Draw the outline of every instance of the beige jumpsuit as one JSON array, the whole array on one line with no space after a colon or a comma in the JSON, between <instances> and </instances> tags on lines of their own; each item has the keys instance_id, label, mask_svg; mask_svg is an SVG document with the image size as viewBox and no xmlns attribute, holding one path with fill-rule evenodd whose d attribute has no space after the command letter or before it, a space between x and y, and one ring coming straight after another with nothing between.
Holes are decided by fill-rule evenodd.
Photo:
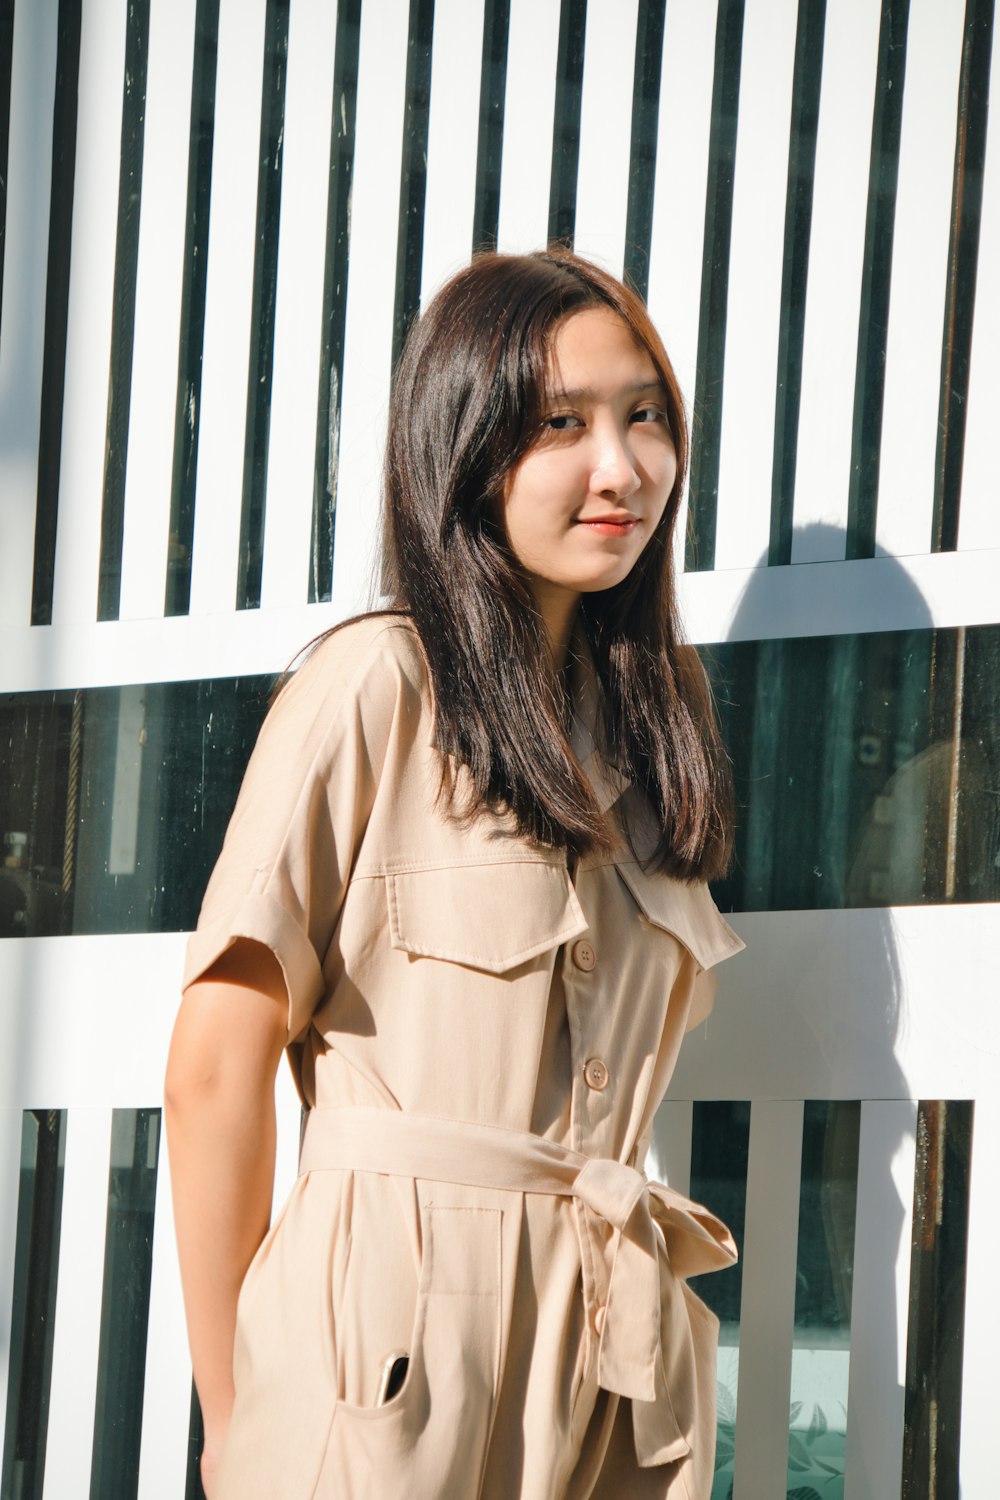
<instances>
[{"instance_id":1,"label":"beige jumpsuit","mask_svg":"<svg viewBox=\"0 0 1000 1500\"><path fill-rule=\"evenodd\" d=\"M713 1465L716 1319L681 1278L732 1262L732 1239L716 1218L641 1174L653 1120L685 1032L712 1004L708 968L742 948L703 887L645 873L635 859L582 859L572 879L565 855L518 839L505 815L484 816L465 829L434 807L440 757L433 747L431 695L414 628L399 616L373 615L335 632L288 683L262 729L188 952L184 983L191 983L239 935L262 941L278 955L289 990L289 1057L309 1113L297 1182L248 1270L240 1296L234 1364L237 1400L217 1479L217 1500L551 1500L591 1496L708 1500ZM602 806L641 824L645 801L594 749L595 681L585 654L573 670L574 744ZM395 1398L375 1404L382 1362L396 1350L410 1355L406 1381Z\"/></svg>"}]
</instances>

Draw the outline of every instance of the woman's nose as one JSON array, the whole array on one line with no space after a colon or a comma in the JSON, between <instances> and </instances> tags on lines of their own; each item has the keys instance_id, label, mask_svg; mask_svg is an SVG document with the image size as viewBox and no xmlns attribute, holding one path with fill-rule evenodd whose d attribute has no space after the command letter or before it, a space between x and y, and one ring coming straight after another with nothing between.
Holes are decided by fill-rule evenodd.
<instances>
[{"instance_id":1,"label":"woman's nose","mask_svg":"<svg viewBox=\"0 0 1000 1500\"><path fill-rule=\"evenodd\" d=\"M592 472L591 486L595 493L611 494L622 499L634 493L640 486L641 481L625 435L617 432L602 434L595 456L595 466Z\"/></svg>"}]
</instances>

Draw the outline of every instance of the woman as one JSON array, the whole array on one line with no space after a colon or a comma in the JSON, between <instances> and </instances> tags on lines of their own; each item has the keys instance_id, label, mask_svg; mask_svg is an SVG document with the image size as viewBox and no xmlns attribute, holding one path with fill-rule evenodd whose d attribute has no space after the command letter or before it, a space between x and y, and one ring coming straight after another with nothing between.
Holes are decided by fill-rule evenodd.
<instances>
[{"instance_id":1,"label":"woman","mask_svg":"<svg viewBox=\"0 0 1000 1500\"><path fill-rule=\"evenodd\" d=\"M719 916L703 883L726 867L730 836L725 765L698 659L678 641L670 551L688 448L682 402L664 350L638 297L600 269L561 250L527 257L482 256L444 287L411 333L394 382L386 465L387 562L396 606L330 631L284 688L264 725L191 943L166 1084L177 1227L194 1369L207 1431L202 1473L210 1500L306 1500L310 1497L708 1497L713 1463L716 1321L681 1278L733 1261L732 1241L718 1220L640 1173L653 1122L683 1035L712 1002L704 971L743 946ZM276 1223L267 1231L274 1165L273 1079L284 1046L308 1113L298 1179Z\"/></svg>"}]
</instances>

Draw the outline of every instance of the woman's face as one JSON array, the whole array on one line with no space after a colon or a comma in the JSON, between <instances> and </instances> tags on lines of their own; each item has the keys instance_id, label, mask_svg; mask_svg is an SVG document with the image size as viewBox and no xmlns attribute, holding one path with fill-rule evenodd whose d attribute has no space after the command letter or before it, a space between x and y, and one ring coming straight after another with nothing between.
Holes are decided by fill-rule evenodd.
<instances>
[{"instance_id":1,"label":"woman's face","mask_svg":"<svg viewBox=\"0 0 1000 1500\"><path fill-rule=\"evenodd\" d=\"M504 514L509 544L527 573L550 635L563 641L581 593L607 589L621 582L631 571L659 522L676 477L677 460L667 418L666 395L651 358L619 316L610 309L589 307L570 315L558 326L552 343L541 433L507 479Z\"/></svg>"}]
</instances>

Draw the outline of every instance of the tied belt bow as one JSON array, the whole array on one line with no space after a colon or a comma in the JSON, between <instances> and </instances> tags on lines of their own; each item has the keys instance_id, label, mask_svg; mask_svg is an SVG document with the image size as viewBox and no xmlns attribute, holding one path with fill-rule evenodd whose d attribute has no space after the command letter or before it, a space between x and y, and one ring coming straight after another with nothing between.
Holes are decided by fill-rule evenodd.
<instances>
[{"instance_id":1,"label":"tied belt bow","mask_svg":"<svg viewBox=\"0 0 1000 1500\"><path fill-rule=\"evenodd\" d=\"M354 1170L483 1188L574 1197L613 1227L612 1265L598 1350L597 1381L603 1389L631 1399L637 1456L642 1467L672 1461L687 1454L690 1446L674 1415L661 1344L662 1301L672 1299L671 1331L683 1335L684 1348L668 1350L673 1377L695 1382L690 1328L677 1280L735 1263L736 1249L726 1226L706 1209L663 1184L649 1181L643 1172L616 1160L585 1156L535 1134L484 1124L416 1115L390 1109L353 1106L313 1108L305 1119L299 1173L321 1170Z\"/></svg>"}]
</instances>

